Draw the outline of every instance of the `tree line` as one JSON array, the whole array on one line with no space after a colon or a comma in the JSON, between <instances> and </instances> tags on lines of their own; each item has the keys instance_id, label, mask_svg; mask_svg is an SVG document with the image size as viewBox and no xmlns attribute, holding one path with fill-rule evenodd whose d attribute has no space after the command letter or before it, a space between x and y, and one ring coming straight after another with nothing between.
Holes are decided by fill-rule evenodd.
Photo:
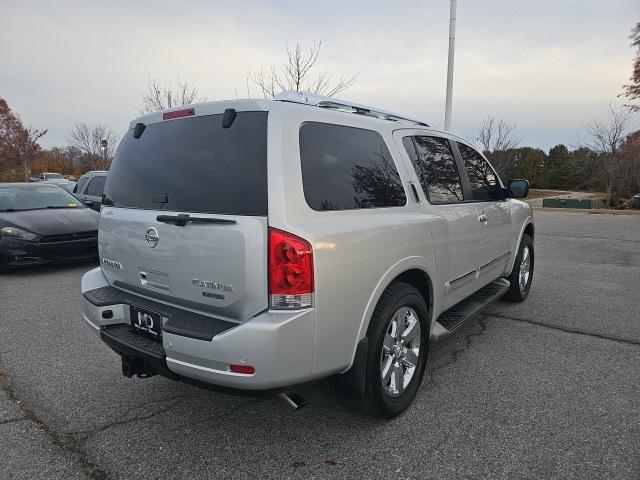
<instances>
[{"instance_id":1,"label":"tree line","mask_svg":"<svg viewBox=\"0 0 640 480\"><path fill-rule=\"evenodd\" d=\"M605 192L605 203L610 206L618 206L622 200L640 192L640 130L632 131L630 122L632 110L626 106L618 107L609 104L603 116L584 125L581 145L571 149L563 144L556 145L547 152L539 148L527 146L519 146L520 142L515 124L487 115L478 131L477 139L487 157L503 179L516 178L525 178L529 180L531 187L543 189L578 190Z\"/></svg>"},{"instance_id":2,"label":"tree line","mask_svg":"<svg viewBox=\"0 0 640 480\"><path fill-rule=\"evenodd\" d=\"M12 110L5 99L0 98L0 181L28 181L32 176L42 172L55 172L77 177L90 170L107 170L118 141L117 135L105 125L101 124L91 126L84 123L77 123L68 134L68 145L63 147L53 147L49 149L43 149L38 142L47 133L46 129L35 129L31 126L25 127L19 115Z\"/></svg>"}]
</instances>

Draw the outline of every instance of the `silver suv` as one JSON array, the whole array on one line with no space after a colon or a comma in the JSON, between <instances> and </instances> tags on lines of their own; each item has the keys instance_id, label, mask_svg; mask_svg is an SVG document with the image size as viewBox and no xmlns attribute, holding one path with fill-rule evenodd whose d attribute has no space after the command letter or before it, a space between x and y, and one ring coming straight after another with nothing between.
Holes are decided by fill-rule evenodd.
<instances>
[{"instance_id":1,"label":"silver suv","mask_svg":"<svg viewBox=\"0 0 640 480\"><path fill-rule=\"evenodd\" d=\"M78 180L78 182L74 189L74 195L86 205L95 210L100 211L103 191L108 171L101 171L90 171L81 176Z\"/></svg>"},{"instance_id":2,"label":"silver suv","mask_svg":"<svg viewBox=\"0 0 640 480\"><path fill-rule=\"evenodd\" d=\"M443 337L499 297L518 302L528 297L534 265L532 208L515 198L527 196L528 182L514 179L505 187L489 163L470 142L416 120L366 106L289 91L271 100L238 100L203 103L178 110L154 113L134 120L119 147L106 181L99 231L100 267L86 273L82 280L83 316L103 341L121 356L124 375L146 377L157 374L206 387L238 391L287 391L306 381L332 376L339 390L360 400L371 414L389 418L403 411L415 397L425 370L430 341Z\"/></svg>"}]
</instances>

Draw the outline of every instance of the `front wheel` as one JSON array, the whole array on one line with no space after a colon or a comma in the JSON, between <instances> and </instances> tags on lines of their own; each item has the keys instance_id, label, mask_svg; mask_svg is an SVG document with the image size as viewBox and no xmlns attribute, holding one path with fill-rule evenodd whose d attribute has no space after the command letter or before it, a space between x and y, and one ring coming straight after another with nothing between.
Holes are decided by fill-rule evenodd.
<instances>
[{"instance_id":1,"label":"front wheel","mask_svg":"<svg viewBox=\"0 0 640 480\"><path fill-rule=\"evenodd\" d=\"M525 300L529 293L532 281L534 268L534 247L532 238L528 234L524 234L522 238L512 271L508 279L510 283L510 288L503 298L512 302L521 302Z\"/></svg>"},{"instance_id":2,"label":"front wheel","mask_svg":"<svg viewBox=\"0 0 640 480\"><path fill-rule=\"evenodd\" d=\"M370 414L383 418L391 418L402 412L411 404L420 386L426 365L429 342L429 330L428 309L422 296L413 286L403 283L394 283L384 292L373 314L367 334L369 344L365 369L364 406Z\"/></svg>"}]
</instances>

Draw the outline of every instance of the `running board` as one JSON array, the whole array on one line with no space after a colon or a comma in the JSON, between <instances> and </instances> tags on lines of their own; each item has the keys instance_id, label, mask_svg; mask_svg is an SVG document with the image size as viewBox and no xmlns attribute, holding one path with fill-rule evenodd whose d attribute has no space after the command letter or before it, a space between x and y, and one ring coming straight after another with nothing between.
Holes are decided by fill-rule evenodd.
<instances>
[{"instance_id":1,"label":"running board","mask_svg":"<svg viewBox=\"0 0 640 480\"><path fill-rule=\"evenodd\" d=\"M509 290L510 285L509 281L503 278L499 278L484 287L441 314L433 326L431 338L438 339L449 334L459 327L466 321L476 316L486 307L498 299Z\"/></svg>"}]
</instances>

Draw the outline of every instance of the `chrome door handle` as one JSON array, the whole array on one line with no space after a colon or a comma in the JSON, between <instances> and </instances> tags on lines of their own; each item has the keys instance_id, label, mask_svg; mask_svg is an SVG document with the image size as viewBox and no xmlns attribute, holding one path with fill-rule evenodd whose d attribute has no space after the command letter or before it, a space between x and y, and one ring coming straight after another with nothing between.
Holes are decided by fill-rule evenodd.
<instances>
[{"instance_id":1,"label":"chrome door handle","mask_svg":"<svg viewBox=\"0 0 640 480\"><path fill-rule=\"evenodd\" d=\"M486 214L482 214L478 217L478 221L481 223L486 223L488 220L488 216Z\"/></svg>"}]
</instances>

